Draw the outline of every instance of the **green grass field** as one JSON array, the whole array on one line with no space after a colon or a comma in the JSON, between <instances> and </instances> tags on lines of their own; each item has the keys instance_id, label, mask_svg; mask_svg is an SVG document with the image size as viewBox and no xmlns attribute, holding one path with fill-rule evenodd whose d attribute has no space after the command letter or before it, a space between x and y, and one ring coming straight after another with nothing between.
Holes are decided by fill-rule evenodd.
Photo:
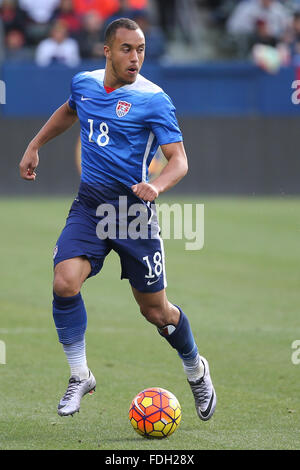
<instances>
[{"instance_id":1,"label":"green grass field","mask_svg":"<svg viewBox=\"0 0 300 470\"><path fill-rule=\"evenodd\" d=\"M36 198L0 199L1 219L1 246L0 339L6 343L6 364L0 366L0 449L107 449L111 450L210 449L300 449L300 365L294 365L291 360L293 340L300 339L299 320L300 200L290 198L198 198L191 201L205 204L205 245L202 251L184 251L184 241L166 241L168 287L167 292L170 300L180 305L189 317L201 353L208 358L218 398L216 413L210 422L201 422L196 415L192 396L185 379L181 363L175 352L140 315L126 280L121 281L118 257L113 252L106 261L102 273L85 284L82 290L88 313L87 349L89 365L97 379L96 393L83 399L80 413L72 418L60 418L56 412L57 404L67 385L69 370L53 324L51 307L52 295L52 251L72 200ZM168 389L176 395L182 406L182 422L175 434L164 440L145 440L132 429L128 419L128 409L132 399L140 390L151 386L158 386ZM175 196L171 203L180 201Z\"/></svg>"}]
</instances>

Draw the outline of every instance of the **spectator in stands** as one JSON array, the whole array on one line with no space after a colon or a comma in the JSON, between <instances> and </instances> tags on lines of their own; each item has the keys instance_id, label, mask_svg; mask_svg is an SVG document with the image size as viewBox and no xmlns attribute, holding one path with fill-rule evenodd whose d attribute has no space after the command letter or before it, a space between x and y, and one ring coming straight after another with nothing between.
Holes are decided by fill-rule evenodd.
<instances>
[{"instance_id":1,"label":"spectator in stands","mask_svg":"<svg viewBox=\"0 0 300 470\"><path fill-rule=\"evenodd\" d=\"M52 17L54 10L59 6L60 0L19 0L19 5L28 15L34 22L39 23L45 24L45 23L49 22Z\"/></svg>"},{"instance_id":2,"label":"spectator in stands","mask_svg":"<svg viewBox=\"0 0 300 470\"><path fill-rule=\"evenodd\" d=\"M111 18L108 18L109 22L115 20L113 19L124 17L128 17L132 18L133 13L136 12L140 11L144 11L148 9L148 0L119 0L119 8L114 15L113 14Z\"/></svg>"},{"instance_id":3,"label":"spectator in stands","mask_svg":"<svg viewBox=\"0 0 300 470\"><path fill-rule=\"evenodd\" d=\"M297 11L294 13L292 25L288 39L290 53L291 55L291 59L295 64L299 65L300 63L300 11Z\"/></svg>"},{"instance_id":4,"label":"spectator in stands","mask_svg":"<svg viewBox=\"0 0 300 470\"><path fill-rule=\"evenodd\" d=\"M255 29L253 36L253 43L257 44L261 44L268 45L274 47L276 46L278 42L278 38L274 36L270 30L269 24L265 21L261 19L256 20Z\"/></svg>"},{"instance_id":5,"label":"spectator in stands","mask_svg":"<svg viewBox=\"0 0 300 470\"><path fill-rule=\"evenodd\" d=\"M291 21L290 15L286 7L277 0L250 0L239 3L232 13L228 20L227 25L228 32L235 38L240 55L246 56L250 51L255 43L263 37L267 42L275 44L281 41L284 37Z\"/></svg>"},{"instance_id":6,"label":"spectator in stands","mask_svg":"<svg viewBox=\"0 0 300 470\"><path fill-rule=\"evenodd\" d=\"M77 13L82 17L91 11L97 11L101 18L105 20L116 13L120 9L120 4L119 0L73 0L74 8Z\"/></svg>"},{"instance_id":7,"label":"spectator in stands","mask_svg":"<svg viewBox=\"0 0 300 470\"><path fill-rule=\"evenodd\" d=\"M104 57L104 51L103 49L104 43L103 19L97 11L90 11L84 15L82 22L82 29L77 37L80 51L81 58L86 59L98 59Z\"/></svg>"},{"instance_id":8,"label":"spectator in stands","mask_svg":"<svg viewBox=\"0 0 300 470\"><path fill-rule=\"evenodd\" d=\"M123 0L124 4L128 4L126 8L129 10L146 10L148 7L148 0Z\"/></svg>"},{"instance_id":9,"label":"spectator in stands","mask_svg":"<svg viewBox=\"0 0 300 470\"><path fill-rule=\"evenodd\" d=\"M54 20L61 20L67 25L69 33L74 37L80 31L81 27L81 20L79 16L75 11L73 5L73 0L60 0L60 4L58 8L54 11Z\"/></svg>"},{"instance_id":10,"label":"spectator in stands","mask_svg":"<svg viewBox=\"0 0 300 470\"><path fill-rule=\"evenodd\" d=\"M5 58L10 61L14 60L18 61L25 60L32 60L32 52L27 46L26 48L26 43L24 34L20 30L16 29L12 29L7 32L5 39Z\"/></svg>"},{"instance_id":11,"label":"spectator in stands","mask_svg":"<svg viewBox=\"0 0 300 470\"><path fill-rule=\"evenodd\" d=\"M109 23L120 18L125 17L133 19L134 14L147 9L148 4L148 0L119 0L119 8L115 13L108 17L106 19L104 23L104 30L108 25Z\"/></svg>"},{"instance_id":12,"label":"spectator in stands","mask_svg":"<svg viewBox=\"0 0 300 470\"><path fill-rule=\"evenodd\" d=\"M25 34L27 17L26 13L22 10L19 7L16 0L3 0L0 9L0 19L2 17L4 33L4 39L3 43L5 49L3 54L6 59L13 60L23 60L32 58L32 55L26 46L27 46L27 39Z\"/></svg>"},{"instance_id":13,"label":"spectator in stands","mask_svg":"<svg viewBox=\"0 0 300 470\"><path fill-rule=\"evenodd\" d=\"M56 21L51 29L51 36L48 38L43 40L38 46L36 52L36 63L40 66L47 66L54 62L64 64L71 67L75 67L79 64L80 60L79 48L76 40L68 36L68 30L65 24L61 21Z\"/></svg>"},{"instance_id":14,"label":"spectator in stands","mask_svg":"<svg viewBox=\"0 0 300 470\"><path fill-rule=\"evenodd\" d=\"M50 20L52 19L54 11L58 7L60 0L19 0L19 4L22 9L27 13L26 34L27 40L30 45L34 46L38 44L41 40L48 36L50 27Z\"/></svg>"},{"instance_id":15,"label":"spectator in stands","mask_svg":"<svg viewBox=\"0 0 300 470\"><path fill-rule=\"evenodd\" d=\"M5 34L12 30L16 30L20 31L24 34L25 29L26 15L24 11L20 9L18 5L16 0L3 0L0 9L0 17L2 20Z\"/></svg>"},{"instance_id":16,"label":"spectator in stands","mask_svg":"<svg viewBox=\"0 0 300 470\"><path fill-rule=\"evenodd\" d=\"M148 0L119 0L119 11L124 12L131 12L131 13L135 11L144 11L148 9Z\"/></svg>"}]
</instances>

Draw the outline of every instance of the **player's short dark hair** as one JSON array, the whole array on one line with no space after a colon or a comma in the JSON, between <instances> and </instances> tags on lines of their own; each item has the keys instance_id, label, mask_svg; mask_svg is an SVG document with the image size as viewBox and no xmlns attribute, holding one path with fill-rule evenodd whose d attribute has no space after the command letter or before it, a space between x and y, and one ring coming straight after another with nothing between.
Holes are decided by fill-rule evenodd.
<instances>
[{"instance_id":1,"label":"player's short dark hair","mask_svg":"<svg viewBox=\"0 0 300 470\"><path fill-rule=\"evenodd\" d=\"M104 44L108 45L112 42L118 29L123 28L130 30L135 30L140 29L139 25L134 21L128 18L121 18L111 22L107 27L105 31Z\"/></svg>"}]
</instances>

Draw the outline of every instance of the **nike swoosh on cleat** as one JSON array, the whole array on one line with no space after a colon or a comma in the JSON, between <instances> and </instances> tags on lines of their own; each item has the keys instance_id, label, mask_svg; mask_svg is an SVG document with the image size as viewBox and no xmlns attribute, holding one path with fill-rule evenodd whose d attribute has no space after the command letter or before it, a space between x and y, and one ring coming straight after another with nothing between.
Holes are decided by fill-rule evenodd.
<instances>
[{"instance_id":1,"label":"nike swoosh on cleat","mask_svg":"<svg viewBox=\"0 0 300 470\"><path fill-rule=\"evenodd\" d=\"M212 405L214 398L214 394L215 396L214 389L208 406L206 410L204 411L203 411L199 409L199 413L205 418L208 416L211 410Z\"/></svg>"}]
</instances>

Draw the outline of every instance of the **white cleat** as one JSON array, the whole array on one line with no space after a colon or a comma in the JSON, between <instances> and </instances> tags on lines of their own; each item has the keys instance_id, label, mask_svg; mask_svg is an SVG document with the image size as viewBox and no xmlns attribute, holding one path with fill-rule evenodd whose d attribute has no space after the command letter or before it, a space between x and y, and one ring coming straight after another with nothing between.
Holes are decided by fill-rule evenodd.
<instances>
[{"instance_id":1,"label":"white cleat","mask_svg":"<svg viewBox=\"0 0 300 470\"><path fill-rule=\"evenodd\" d=\"M88 393L93 393L96 388L96 381L90 370L88 379L80 380L79 376L71 376L68 385L67 389L65 394L61 400L58 406L58 414L61 416L65 416L72 415L77 412L79 412L80 404L82 397Z\"/></svg>"},{"instance_id":2,"label":"white cleat","mask_svg":"<svg viewBox=\"0 0 300 470\"><path fill-rule=\"evenodd\" d=\"M204 357L200 356L200 358L204 366L204 374L202 378L195 382L188 381L194 396L196 409L198 415L201 420L205 421L209 420L212 416L215 410L217 399L210 375L209 370L209 366L207 361Z\"/></svg>"}]
</instances>

